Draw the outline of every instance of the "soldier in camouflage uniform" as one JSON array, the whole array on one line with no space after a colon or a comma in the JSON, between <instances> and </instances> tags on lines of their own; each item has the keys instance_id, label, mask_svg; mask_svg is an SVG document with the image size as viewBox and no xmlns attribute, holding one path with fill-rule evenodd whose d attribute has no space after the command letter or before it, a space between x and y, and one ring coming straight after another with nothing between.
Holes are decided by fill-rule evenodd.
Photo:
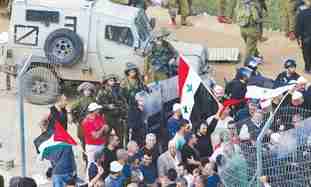
<instances>
[{"instance_id":1,"label":"soldier in camouflage uniform","mask_svg":"<svg viewBox=\"0 0 311 187\"><path fill-rule=\"evenodd\" d=\"M99 91L96 97L96 101L99 105L103 106L103 110L102 111L104 114L108 124L113 127L116 131L116 132L119 137L123 137L124 133L124 122L127 118L127 104L125 99L122 94L120 86L116 84L117 80L117 76L110 74L106 76L104 76L102 84L103 84L102 88Z\"/></svg>"},{"instance_id":2,"label":"soldier in camouflage uniform","mask_svg":"<svg viewBox=\"0 0 311 187\"><path fill-rule=\"evenodd\" d=\"M224 23L231 24L234 16L234 9L236 8L237 0L218 0L218 20L220 23ZM229 10L229 17L227 16L225 16L226 8L227 6Z\"/></svg>"},{"instance_id":3,"label":"soldier in camouflage uniform","mask_svg":"<svg viewBox=\"0 0 311 187\"><path fill-rule=\"evenodd\" d=\"M190 14L190 9L188 0L169 0L168 4L169 8L169 14L171 18L172 25L176 26L176 17L179 11L181 15L181 25L186 26L193 26L193 24L191 22L187 21L187 18Z\"/></svg>"},{"instance_id":4,"label":"soldier in camouflage uniform","mask_svg":"<svg viewBox=\"0 0 311 187\"><path fill-rule=\"evenodd\" d=\"M128 114L131 114L127 117L132 119L132 118L133 112L134 114L137 109L137 105L136 96L137 93L147 89L144 85L143 81L138 68L135 64L129 63L126 64L125 75L126 77L122 80L121 85L122 92L127 102L128 106ZM130 128L135 125L135 121L134 123L133 120L128 120L128 128ZM126 139L129 136L125 136Z\"/></svg>"},{"instance_id":5,"label":"soldier in camouflage uniform","mask_svg":"<svg viewBox=\"0 0 311 187\"><path fill-rule=\"evenodd\" d=\"M282 15L283 29L285 32L286 37L287 37L292 41L296 39L295 33L294 32L296 19L296 15L295 10L296 0L283 0L281 4Z\"/></svg>"},{"instance_id":6,"label":"soldier in camouflage uniform","mask_svg":"<svg viewBox=\"0 0 311 187\"><path fill-rule=\"evenodd\" d=\"M175 60L177 56L177 52L170 46L168 42L163 39L170 34L167 30L162 30L155 46L151 53L145 58L144 69L144 80L145 84L147 84L156 81L164 80L176 74L177 68L177 66L173 63Z\"/></svg>"},{"instance_id":7,"label":"soldier in camouflage uniform","mask_svg":"<svg viewBox=\"0 0 311 187\"><path fill-rule=\"evenodd\" d=\"M259 40L261 36L260 27L262 23L262 20L260 16L260 10L259 6L260 6L257 0L239 0L238 6L237 9L238 14L237 16L237 20L240 27L241 35L246 45L245 59L252 56L256 57L260 57L259 50L258 52L257 46L258 40Z\"/></svg>"},{"instance_id":8,"label":"soldier in camouflage uniform","mask_svg":"<svg viewBox=\"0 0 311 187\"><path fill-rule=\"evenodd\" d=\"M268 10L266 2L266 0L258 0L259 6L259 14L261 20L262 18L262 21L267 14ZM263 32L264 27L263 22L263 20L260 24L260 42L264 42L268 40L268 38L266 37L264 37Z\"/></svg>"},{"instance_id":9,"label":"soldier in camouflage uniform","mask_svg":"<svg viewBox=\"0 0 311 187\"><path fill-rule=\"evenodd\" d=\"M86 116L88 112L87 111L89 104L95 102L95 96L96 88L94 84L87 82L83 82L77 89L77 91L82 95L75 101L74 101L70 108L71 108L70 112L69 113L69 118L71 118L73 122L77 124L78 126L77 131L77 135L82 145L84 151L85 149L84 136L83 129L81 123L82 121ZM86 157L83 158L86 160Z\"/></svg>"}]
</instances>

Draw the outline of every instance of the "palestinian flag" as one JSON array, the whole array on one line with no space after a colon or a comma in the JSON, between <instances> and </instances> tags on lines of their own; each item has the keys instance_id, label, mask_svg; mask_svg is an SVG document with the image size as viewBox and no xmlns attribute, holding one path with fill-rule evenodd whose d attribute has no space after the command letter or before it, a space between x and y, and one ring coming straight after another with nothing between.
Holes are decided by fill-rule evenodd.
<instances>
[{"instance_id":1,"label":"palestinian flag","mask_svg":"<svg viewBox=\"0 0 311 187\"><path fill-rule=\"evenodd\" d=\"M194 128L198 127L202 121L215 114L218 110L218 106L217 102L214 98L210 93L209 88L205 87L200 77L193 68L189 66L187 62L183 56L180 56L179 61L178 78L179 76L178 82L178 86L179 94L181 101L183 118L189 120Z\"/></svg>"},{"instance_id":2,"label":"palestinian flag","mask_svg":"<svg viewBox=\"0 0 311 187\"><path fill-rule=\"evenodd\" d=\"M73 145L77 145L76 141L70 136L70 135L62 126L58 121L56 121L54 129L54 133L45 133L41 134L38 138L36 138L34 142L37 150L41 159L48 159L49 155L50 155L58 151L64 149L62 148L70 147Z\"/></svg>"}]
</instances>

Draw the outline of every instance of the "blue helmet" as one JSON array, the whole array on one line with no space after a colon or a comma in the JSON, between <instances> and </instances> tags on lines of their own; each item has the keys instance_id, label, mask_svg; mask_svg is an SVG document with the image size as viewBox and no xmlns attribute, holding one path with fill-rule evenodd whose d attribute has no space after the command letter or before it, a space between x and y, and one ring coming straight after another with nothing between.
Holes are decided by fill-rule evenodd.
<instances>
[{"instance_id":1,"label":"blue helmet","mask_svg":"<svg viewBox=\"0 0 311 187\"><path fill-rule=\"evenodd\" d=\"M244 65L245 66L253 70L256 70L258 65L262 63L262 59L260 58L255 57L251 56L252 57L249 57L245 60Z\"/></svg>"},{"instance_id":2,"label":"blue helmet","mask_svg":"<svg viewBox=\"0 0 311 187\"><path fill-rule=\"evenodd\" d=\"M251 77L253 70L247 67L242 67L238 69L237 70L237 75L236 77L240 79L242 78L246 78L249 79Z\"/></svg>"},{"instance_id":3,"label":"blue helmet","mask_svg":"<svg viewBox=\"0 0 311 187\"><path fill-rule=\"evenodd\" d=\"M284 68L287 69L291 67L296 67L297 65L295 60L293 59L286 59L284 62Z\"/></svg>"}]
</instances>

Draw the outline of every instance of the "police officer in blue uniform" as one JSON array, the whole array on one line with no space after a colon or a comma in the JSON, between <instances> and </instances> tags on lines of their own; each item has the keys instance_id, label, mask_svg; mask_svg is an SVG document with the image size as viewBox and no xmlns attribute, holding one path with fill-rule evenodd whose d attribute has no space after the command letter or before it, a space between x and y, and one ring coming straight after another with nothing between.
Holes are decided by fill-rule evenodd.
<instances>
[{"instance_id":1,"label":"police officer in blue uniform","mask_svg":"<svg viewBox=\"0 0 311 187\"><path fill-rule=\"evenodd\" d=\"M297 81L297 80L300 76L296 71L296 69L297 65L295 60L293 59L286 59L284 62L284 67L286 70L279 74L276 79L274 87L278 87L283 86L288 84L292 81Z\"/></svg>"}]
</instances>

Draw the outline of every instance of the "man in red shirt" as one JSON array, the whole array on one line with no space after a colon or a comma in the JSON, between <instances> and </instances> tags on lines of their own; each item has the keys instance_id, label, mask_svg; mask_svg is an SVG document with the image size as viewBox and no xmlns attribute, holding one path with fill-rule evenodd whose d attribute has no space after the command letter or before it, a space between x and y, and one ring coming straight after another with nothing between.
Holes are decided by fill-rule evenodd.
<instances>
[{"instance_id":1,"label":"man in red shirt","mask_svg":"<svg viewBox=\"0 0 311 187\"><path fill-rule=\"evenodd\" d=\"M86 145L85 150L87 155L88 163L94 162L94 156L96 152L102 149L104 145L106 145L107 141L106 137L110 134L112 130L108 125L105 120L104 116L100 115L100 109L102 109L102 106L97 104L98 103L91 103L88 107L88 111L89 113L83 121L82 123L84 134L84 140Z\"/></svg>"}]
</instances>

